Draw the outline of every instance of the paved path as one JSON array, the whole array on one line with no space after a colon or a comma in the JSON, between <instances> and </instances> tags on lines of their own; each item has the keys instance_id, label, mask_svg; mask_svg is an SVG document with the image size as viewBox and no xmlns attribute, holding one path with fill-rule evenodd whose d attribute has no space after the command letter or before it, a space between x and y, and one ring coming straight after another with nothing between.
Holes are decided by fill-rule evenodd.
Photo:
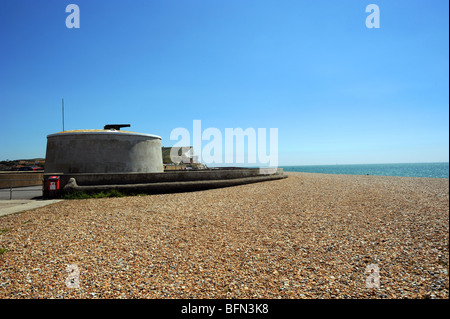
<instances>
[{"instance_id":1,"label":"paved path","mask_svg":"<svg viewBox=\"0 0 450 319\"><path fill-rule=\"evenodd\" d=\"M42 186L32 186L30 187L25 187L13 188L12 200L10 200L10 189L0 189L0 216L16 213L40 207L44 206L61 201L62 200L42 200Z\"/></svg>"},{"instance_id":2,"label":"paved path","mask_svg":"<svg viewBox=\"0 0 450 319\"><path fill-rule=\"evenodd\" d=\"M41 207L62 201L63 200L0 200L0 217L2 216L20 212Z\"/></svg>"},{"instance_id":3,"label":"paved path","mask_svg":"<svg viewBox=\"0 0 450 319\"><path fill-rule=\"evenodd\" d=\"M42 197L42 186L31 186L27 187L17 187L12 189L12 199L14 200L33 199L41 197ZM10 189L8 188L3 188L5 189L0 189L0 200L9 200L10 198Z\"/></svg>"}]
</instances>

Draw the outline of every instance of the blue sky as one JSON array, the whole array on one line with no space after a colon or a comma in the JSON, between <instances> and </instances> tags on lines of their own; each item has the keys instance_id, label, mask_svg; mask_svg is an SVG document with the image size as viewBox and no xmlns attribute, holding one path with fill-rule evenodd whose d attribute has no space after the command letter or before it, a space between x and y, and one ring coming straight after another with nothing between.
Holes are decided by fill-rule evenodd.
<instances>
[{"instance_id":1,"label":"blue sky","mask_svg":"<svg viewBox=\"0 0 450 319\"><path fill-rule=\"evenodd\" d=\"M336 0L301 1L297 0L200 0L116 1L52 0L41 1L1 0L0 7L0 160L45 157L46 135L62 131L61 98L65 100L65 129L97 129L108 123L130 123L132 131L160 135L164 146L171 146L170 133L174 128L183 127L192 131L193 120L201 120L202 128L278 128L278 165L350 164L418 162L449 162L449 2L441 0L426 1ZM365 7L373 2L380 7L380 29L367 29ZM65 8L72 2L80 7L80 29L67 29Z\"/></svg>"}]
</instances>

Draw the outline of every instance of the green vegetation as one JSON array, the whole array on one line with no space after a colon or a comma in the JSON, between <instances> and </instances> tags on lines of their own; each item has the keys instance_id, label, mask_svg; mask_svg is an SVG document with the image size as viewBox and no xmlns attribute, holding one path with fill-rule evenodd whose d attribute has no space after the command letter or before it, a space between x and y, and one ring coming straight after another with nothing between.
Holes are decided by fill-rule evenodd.
<instances>
[{"instance_id":1,"label":"green vegetation","mask_svg":"<svg viewBox=\"0 0 450 319\"><path fill-rule=\"evenodd\" d=\"M5 248L0 248L0 255L1 255L7 252L9 250Z\"/></svg>"},{"instance_id":2,"label":"green vegetation","mask_svg":"<svg viewBox=\"0 0 450 319\"><path fill-rule=\"evenodd\" d=\"M0 229L0 235L9 231L9 229L7 228L3 228L5 229Z\"/></svg>"},{"instance_id":3,"label":"green vegetation","mask_svg":"<svg viewBox=\"0 0 450 319\"><path fill-rule=\"evenodd\" d=\"M76 191L72 193L69 193L64 195L64 199L83 199L98 198L119 197L123 197L128 195L123 193L117 190L113 189L106 192L100 191L102 192L94 192ZM138 194L141 195L143 194Z\"/></svg>"},{"instance_id":4,"label":"green vegetation","mask_svg":"<svg viewBox=\"0 0 450 319\"><path fill-rule=\"evenodd\" d=\"M85 192L79 191L74 192L65 194L63 198L66 199L88 199L93 197L89 194Z\"/></svg>"}]
</instances>

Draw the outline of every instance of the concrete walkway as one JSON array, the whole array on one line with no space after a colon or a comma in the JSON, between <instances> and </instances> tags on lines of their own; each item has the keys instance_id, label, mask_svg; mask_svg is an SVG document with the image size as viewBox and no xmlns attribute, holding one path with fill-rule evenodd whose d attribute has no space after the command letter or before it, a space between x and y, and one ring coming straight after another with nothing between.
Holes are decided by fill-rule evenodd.
<instances>
[{"instance_id":1,"label":"concrete walkway","mask_svg":"<svg viewBox=\"0 0 450 319\"><path fill-rule=\"evenodd\" d=\"M55 200L0 200L0 217L11 214L22 212L28 210L37 208L62 201L60 198Z\"/></svg>"}]
</instances>

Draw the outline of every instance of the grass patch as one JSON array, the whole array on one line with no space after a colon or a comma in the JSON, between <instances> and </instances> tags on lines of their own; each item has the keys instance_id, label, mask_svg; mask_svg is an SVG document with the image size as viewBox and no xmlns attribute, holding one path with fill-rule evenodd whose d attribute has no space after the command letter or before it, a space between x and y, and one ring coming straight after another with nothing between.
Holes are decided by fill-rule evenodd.
<instances>
[{"instance_id":1,"label":"grass patch","mask_svg":"<svg viewBox=\"0 0 450 319\"><path fill-rule=\"evenodd\" d=\"M85 199L92 198L88 193L79 191L74 191L76 192L64 194L64 199Z\"/></svg>"},{"instance_id":2,"label":"grass patch","mask_svg":"<svg viewBox=\"0 0 450 319\"><path fill-rule=\"evenodd\" d=\"M7 252L9 250L5 248L0 248L0 255L1 255Z\"/></svg>"},{"instance_id":3,"label":"grass patch","mask_svg":"<svg viewBox=\"0 0 450 319\"><path fill-rule=\"evenodd\" d=\"M72 193L69 193L64 195L64 199L82 199L99 198L120 197L128 196L126 194L122 193L119 191L113 189L105 192L101 191L102 192L94 192L76 191Z\"/></svg>"},{"instance_id":4,"label":"grass patch","mask_svg":"<svg viewBox=\"0 0 450 319\"><path fill-rule=\"evenodd\" d=\"M123 197L127 195L113 189L106 192L102 192L96 193L93 194L93 198L97 198L114 197Z\"/></svg>"}]
</instances>

